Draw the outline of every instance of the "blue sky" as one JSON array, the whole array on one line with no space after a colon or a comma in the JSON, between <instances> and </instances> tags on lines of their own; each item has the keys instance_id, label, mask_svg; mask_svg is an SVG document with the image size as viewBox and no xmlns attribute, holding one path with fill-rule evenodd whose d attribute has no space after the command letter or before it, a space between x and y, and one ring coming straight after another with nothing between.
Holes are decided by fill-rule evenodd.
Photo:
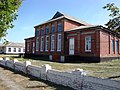
<instances>
[{"instance_id":1,"label":"blue sky","mask_svg":"<svg viewBox=\"0 0 120 90\"><path fill-rule=\"evenodd\" d=\"M48 20L58 11L65 13L69 15L77 18L81 20L83 20L91 24L96 25L104 25L109 19L108 15L109 13L105 10L101 8L108 3L115 3L115 5L119 6L120 9L120 0L24 0L21 7L19 8L17 20L12 23L16 26L12 29L8 30L8 34L6 38L8 40L14 42L24 42L24 39L29 37L34 36L34 26L39 24L47 20Z\"/></svg>"}]
</instances>

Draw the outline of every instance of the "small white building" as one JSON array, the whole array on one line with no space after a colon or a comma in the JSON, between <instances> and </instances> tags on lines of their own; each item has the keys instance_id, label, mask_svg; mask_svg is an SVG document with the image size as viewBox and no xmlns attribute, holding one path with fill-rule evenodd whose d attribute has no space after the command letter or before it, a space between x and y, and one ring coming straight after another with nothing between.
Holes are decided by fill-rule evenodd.
<instances>
[{"instance_id":1,"label":"small white building","mask_svg":"<svg viewBox=\"0 0 120 90\"><path fill-rule=\"evenodd\" d=\"M7 54L24 54L25 52L25 44L24 43L20 43L10 42L6 45L2 44L0 44L0 53Z\"/></svg>"}]
</instances>

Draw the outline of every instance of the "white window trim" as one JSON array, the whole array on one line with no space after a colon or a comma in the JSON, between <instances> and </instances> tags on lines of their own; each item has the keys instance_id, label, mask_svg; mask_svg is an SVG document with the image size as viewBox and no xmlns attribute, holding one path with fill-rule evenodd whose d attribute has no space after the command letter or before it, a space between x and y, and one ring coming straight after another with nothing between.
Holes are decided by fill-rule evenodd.
<instances>
[{"instance_id":1,"label":"white window trim","mask_svg":"<svg viewBox=\"0 0 120 90\"><path fill-rule=\"evenodd\" d=\"M42 36L40 40L41 41L40 46L40 51L43 51L44 41L44 37ZM42 40L43 37L43 42Z\"/></svg>"},{"instance_id":2,"label":"white window trim","mask_svg":"<svg viewBox=\"0 0 120 90\"><path fill-rule=\"evenodd\" d=\"M86 38L90 38L91 40L91 36L85 36L85 52L91 52L91 50L87 50L86 47L87 42L86 44Z\"/></svg>"},{"instance_id":3,"label":"white window trim","mask_svg":"<svg viewBox=\"0 0 120 90\"><path fill-rule=\"evenodd\" d=\"M53 41L54 43L54 47L55 47L55 36L54 35L51 35L51 51L54 51L55 49L55 48L53 50L52 46ZM52 40L52 37L54 36L54 40Z\"/></svg>"},{"instance_id":4,"label":"white window trim","mask_svg":"<svg viewBox=\"0 0 120 90\"><path fill-rule=\"evenodd\" d=\"M61 33L60 33L57 35L57 51L61 51L61 48L59 50L58 48L63 46L62 45L61 43L61 46L59 42L63 41L61 40L63 39L59 39L59 35L61 35ZM62 38L62 37L61 36L61 38Z\"/></svg>"},{"instance_id":5,"label":"white window trim","mask_svg":"<svg viewBox=\"0 0 120 90\"><path fill-rule=\"evenodd\" d=\"M48 51L47 44L48 43L49 44L49 40L48 41L47 38L50 39L49 38L48 34L46 37L45 46L45 51ZM48 45L48 46L49 46L49 45Z\"/></svg>"}]
</instances>

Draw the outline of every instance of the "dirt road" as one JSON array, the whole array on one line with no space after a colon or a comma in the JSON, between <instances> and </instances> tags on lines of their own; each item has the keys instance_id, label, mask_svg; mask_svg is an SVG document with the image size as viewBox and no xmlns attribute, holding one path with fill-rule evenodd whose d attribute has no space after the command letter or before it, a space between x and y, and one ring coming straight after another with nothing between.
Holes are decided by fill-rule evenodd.
<instances>
[{"instance_id":1,"label":"dirt road","mask_svg":"<svg viewBox=\"0 0 120 90\"><path fill-rule=\"evenodd\" d=\"M0 90L73 90L70 88L57 85L54 84L49 82L43 81L37 81L39 80L29 78L20 74L17 74L9 70L5 69L1 67L0 68Z\"/></svg>"}]
</instances>

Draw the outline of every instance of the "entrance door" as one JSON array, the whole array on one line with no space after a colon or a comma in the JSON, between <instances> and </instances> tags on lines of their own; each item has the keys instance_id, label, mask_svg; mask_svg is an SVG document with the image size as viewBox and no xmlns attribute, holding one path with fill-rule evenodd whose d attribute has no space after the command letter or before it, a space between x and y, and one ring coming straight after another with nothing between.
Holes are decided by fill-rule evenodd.
<instances>
[{"instance_id":1,"label":"entrance door","mask_svg":"<svg viewBox=\"0 0 120 90\"><path fill-rule=\"evenodd\" d=\"M74 38L70 38L69 41L69 55L74 55Z\"/></svg>"}]
</instances>

